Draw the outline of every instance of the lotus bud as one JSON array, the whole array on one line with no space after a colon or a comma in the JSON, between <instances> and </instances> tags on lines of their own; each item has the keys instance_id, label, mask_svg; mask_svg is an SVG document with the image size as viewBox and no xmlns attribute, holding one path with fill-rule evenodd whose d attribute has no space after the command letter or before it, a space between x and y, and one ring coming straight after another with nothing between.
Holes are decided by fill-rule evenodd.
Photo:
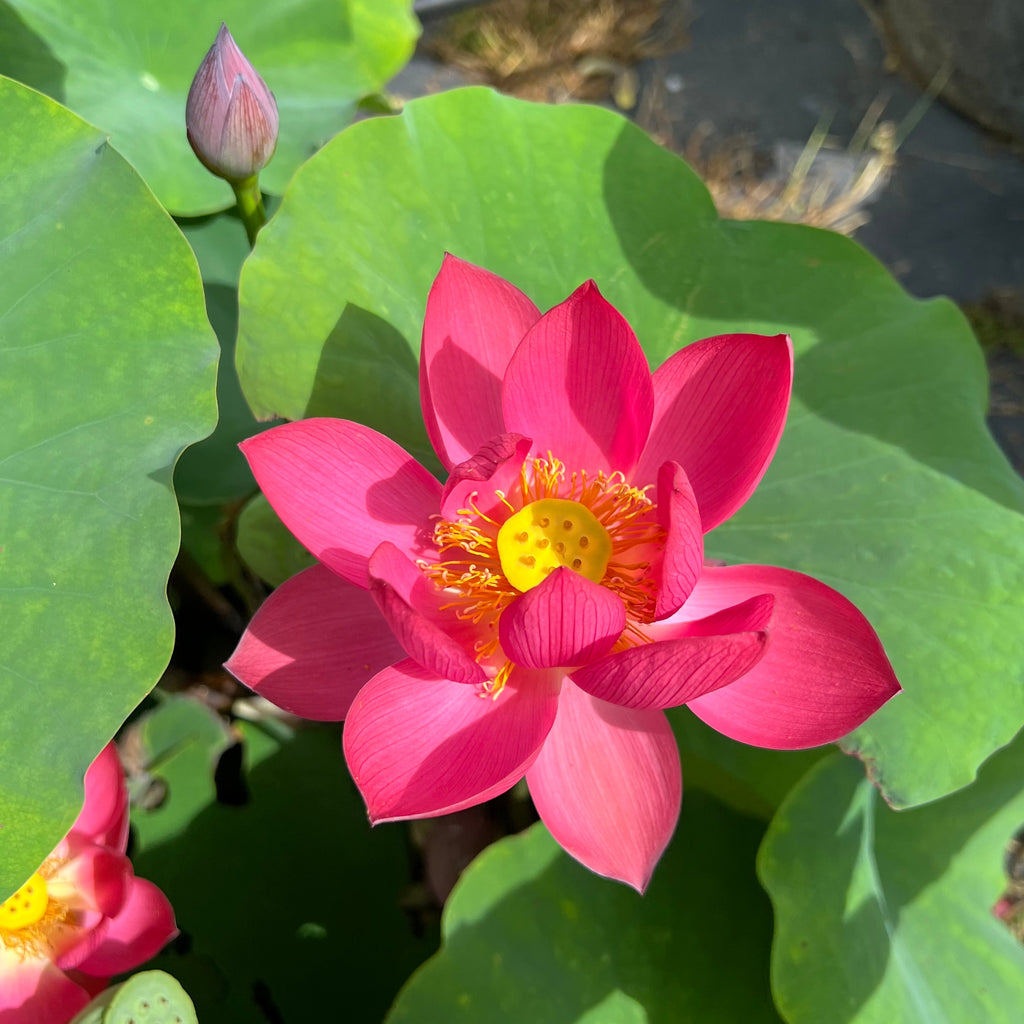
<instances>
[{"instance_id":1,"label":"lotus bud","mask_svg":"<svg viewBox=\"0 0 1024 1024\"><path fill-rule=\"evenodd\" d=\"M275 149L279 124L276 101L263 80L237 46L226 25L222 24L215 41L200 65L191 85L186 106L186 122L188 139L199 160L214 174L231 182L238 182L254 177L268 163Z\"/></svg>"}]
</instances>

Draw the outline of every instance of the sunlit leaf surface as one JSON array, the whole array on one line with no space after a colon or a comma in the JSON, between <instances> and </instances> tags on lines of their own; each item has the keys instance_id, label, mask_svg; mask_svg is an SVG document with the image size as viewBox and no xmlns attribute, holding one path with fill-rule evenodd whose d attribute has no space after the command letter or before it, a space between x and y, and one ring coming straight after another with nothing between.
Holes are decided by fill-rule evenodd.
<instances>
[{"instance_id":1,"label":"sunlit leaf surface","mask_svg":"<svg viewBox=\"0 0 1024 1024\"><path fill-rule=\"evenodd\" d=\"M216 342L206 318L198 270L187 244L140 178L99 132L50 100L7 79L0 79L0 109L6 138L0 153L0 503L0 824L0 898L11 894L34 871L74 820L82 800L81 780L92 759L157 680L170 655L174 628L164 590L179 540L178 512L170 481L181 448L210 432L215 421Z\"/></svg>"}]
</instances>

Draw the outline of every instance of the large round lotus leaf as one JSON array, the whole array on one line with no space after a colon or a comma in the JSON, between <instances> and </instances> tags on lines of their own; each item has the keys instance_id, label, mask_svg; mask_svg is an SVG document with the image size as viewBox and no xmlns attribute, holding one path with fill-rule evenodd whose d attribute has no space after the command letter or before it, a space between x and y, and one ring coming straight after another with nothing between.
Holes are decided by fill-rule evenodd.
<instances>
[{"instance_id":1,"label":"large round lotus leaf","mask_svg":"<svg viewBox=\"0 0 1024 1024\"><path fill-rule=\"evenodd\" d=\"M409 57L419 30L408 0L224 0L214 5L202 0L159 3L130 0L10 0L10 10L0 22L0 69L53 96L110 134L114 145L130 160L167 208L184 215L208 212L234 204L230 187L200 166L186 140L184 116L186 98L194 74L223 21L275 95L281 115L277 153L260 177L263 189L280 193L299 164L350 121L357 98L380 89Z\"/></svg>"},{"instance_id":2,"label":"large round lotus leaf","mask_svg":"<svg viewBox=\"0 0 1024 1024\"><path fill-rule=\"evenodd\" d=\"M170 654L174 628L164 589L178 546L178 514L170 482L174 463L183 446L209 433L215 420L216 341L206 319L198 269L189 247L139 177L95 129L39 93L0 78L0 113L6 136L0 155L0 405L3 421L0 437L0 619L4 627L0 672L0 823L2 827L0 898L10 894L32 873L70 825L81 805L81 781L88 764L160 675Z\"/></svg>"},{"instance_id":3,"label":"large round lotus leaf","mask_svg":"<svg viewBox=\"0 0 1024 1024\"><path fill-rule=\"evenodd\" d=\"M933 1024L1018 1023L1024 1003L1024 950L989 910L1005 886L1002 864L1005 845L1024 820L1024 741L1018 740L985 765L971 788L928 806L898 813L886 807L875 790L845 758L833 757L815 767L794 790L773 821L759 854L759 873L776 909L776 936L773 948L773 989L779 1009L790 1024Z\"/></svg>"},{"instance_id":4,"label":"large round lotus leaf","mask_svg":"<svg viewBox=\"0 0 1024 1024\"><path fill-rule=\"evenodd\" d=\"M751 867L751 857L763 826L729 811L706 795L687 793L678 831L643 898L623 885L595 876L565 854L541 824L488 848L465 872L444 909L442 949L416 973L398 997L386 1024L636 1024L701 1021L777 1022L764 966L770 940L770 914Z\"/></svg>"},{"instance_id":5,"label":"large round lotus leaf","mask_svg":"<svg viewBox=\"0 0 1024 1024\"><path fill-rule=\"evenodd\" d=\"M767 750L729 741L706 725L684 706L667 710L667 714L680 747L685 785L688 792L695 787L712 793L728 805L744 813L769 821L791 788L814 763L831 752L831 746L805 750L787 751Z\"/></svg>"},{"instance_id":6,"label":"large round lotus leaf","mask_svg":"<svg viewBox=\"0 0 1024 1024\"><path fill-rule=\"evenodd\" d=\"M418 351L425 297L446 249L515 282L545 309L590 277L629 319L654 365L688 341L729 331L791 332L797 351L795 395L786 433L768 476L746 508L709 538L709 553L733 562L761 562L803 570L838 588L859 605L880 632L906 691L847 739L894 803L914 805L968 784L981 760L1009 740L1024 719L1024 490L985 428L986 374L981 354L960 313L947 301L915 301L862 248L844 237L800 226L719 221L704 187L686 165L618 116L597 108L537 106L474 88L415 101L400 116L356 124L301 169L242 272L238 362L243 389L258 416L332 413L364 420L420 452L425 446L424 430L411 412L417 390L410 354Z\"/></svg>"}]
</instances>

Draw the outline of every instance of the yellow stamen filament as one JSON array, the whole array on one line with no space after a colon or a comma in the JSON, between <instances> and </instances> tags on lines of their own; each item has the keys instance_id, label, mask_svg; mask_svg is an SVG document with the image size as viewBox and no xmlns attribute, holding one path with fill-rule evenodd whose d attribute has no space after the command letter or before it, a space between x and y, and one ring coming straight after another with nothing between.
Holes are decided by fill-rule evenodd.
<instances>
[{"instance_id":1,"label":"yellow stamen filament","mask_svg":"<svg viewBox=\"0 0 1024 1024\"><path fill-rule=\"evenodd\" d=\"M504 688L515 666L511 661L506 661L497 673L493 679L488 680L482 684L482 689L479 696L496 699Z\"/></svg>"}]
</instances>

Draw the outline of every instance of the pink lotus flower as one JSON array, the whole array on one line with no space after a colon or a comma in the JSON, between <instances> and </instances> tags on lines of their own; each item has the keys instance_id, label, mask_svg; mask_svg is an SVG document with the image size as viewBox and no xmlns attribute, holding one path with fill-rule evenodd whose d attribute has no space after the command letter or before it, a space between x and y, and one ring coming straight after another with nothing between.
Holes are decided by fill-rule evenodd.
<instances>
[{"instance_id":1,"label":"pink lotus flower","mask_svg":"<svg viewBox=\"0 0 1024 1024\"><path fill-rule=\"evenodd\" d=\"M227 667L245 684L297 715L345 722L344 753L374 822L444 814L484 801L526 777L537 811L560 845L593 870L643 889L674 829L682 799L678 750L662 709L685 703L710 726L742 742L779 749L831 743L857 726L900 689L876 635L860 612L840 594L801 573L765 566L714 567L703 558L703 534L731 516L753 492L780 441L791 390L792 352L789 338L733 335L698 341L670 358L652 375L630 326L589 281L543 317L525 294L487 271L447 256L427 300L421 359L421 397L428 434L450 476L443 486L390 439L354 422L315 418L273 428L241 445L264 492L286 525L322 563L286 581L259 610Z\"/></svg>"},{"instance_id":2,"label":"pink lotus flower","mask_svg":"<svg viewBox=\"0 0 1024 1024\"><path fill-rule=\"evenodd\" d=\"M176 934L173 912L164 894L150 882L134 877L131 862L124 856L128 835L128 799L121 765L112 743L103 750L86 772L84 806L70 831L40 867L16 893L0 905L0 1020L7 1024L65 1024L107 985L109 977L134 968L149 959Z\"/></svg>"},{"instance_id":3,"label":"pink lotus flower","mask_svg":"<svg viewBox=\"0 0 1024 1024\"><path fill-rule=\"evenodd\" d=\"M276 148L279 124L278 109L273 94L236 44L226 25L222 24L215 41L198 68L189 92L186 105L187 137L198 158L212 173L229 181L240 182L258 174L271 158Z\"/></svg>"}]
</instances>

